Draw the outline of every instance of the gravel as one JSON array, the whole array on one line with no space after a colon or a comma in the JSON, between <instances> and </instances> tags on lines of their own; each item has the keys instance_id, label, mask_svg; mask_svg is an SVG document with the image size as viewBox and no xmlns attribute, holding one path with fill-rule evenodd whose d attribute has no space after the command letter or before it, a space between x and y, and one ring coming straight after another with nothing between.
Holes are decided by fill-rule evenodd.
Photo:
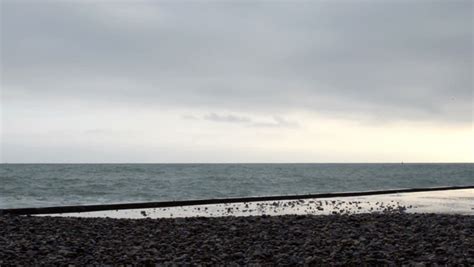
<instances>
[{"instance_id":1,"label":"gravel","mask_svg":"<svg viewBox=\"0 0 474 267\"><path fill-rule=\"evenodd\" d=\"M214 265L218 264L233 265L353 265L357 264L372 265L455 265L474 266L474 216L433 214L410 214L395 212L348 215L263 216L206 218L140 219L85 218L20 216L0 216L0 265L108 265L113 264L168 265Z\"/></svg>"}]
</instances>

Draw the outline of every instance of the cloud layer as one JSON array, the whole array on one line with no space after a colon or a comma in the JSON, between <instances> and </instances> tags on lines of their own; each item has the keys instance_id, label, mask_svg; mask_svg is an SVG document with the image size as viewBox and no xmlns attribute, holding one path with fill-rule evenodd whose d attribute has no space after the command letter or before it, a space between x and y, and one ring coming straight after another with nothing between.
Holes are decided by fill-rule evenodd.
<instances>
[{"instance_id":1,"label":"cloud layer","mask_svg":"<svg viewBox=\"0 0 474 267\"><path fill-rule=\"evenodd\" d=\"M473 55L472 1L432 1L400 2L396 1L267 3L175 3L147 1L133 2L105 2L51 1L31 2L2 0L2 47L3 85L8 101L27 96L43 101L65 99L102 102L106 104L125 103L132 105L176 106L221 109L278 114L293 110L308 110L323 114L339 116L348 114L384 120L430 120L468 122L472 121Z\"/></svg>"}]
</instances>

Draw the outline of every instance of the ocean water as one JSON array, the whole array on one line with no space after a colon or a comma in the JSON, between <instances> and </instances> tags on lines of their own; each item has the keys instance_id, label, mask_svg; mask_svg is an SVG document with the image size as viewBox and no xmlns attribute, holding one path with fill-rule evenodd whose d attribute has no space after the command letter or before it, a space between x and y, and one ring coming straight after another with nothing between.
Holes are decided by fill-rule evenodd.
<instances>
[{"instance_id":1,"label":"ocean water","mask_svg":"<svg viewBox=\"0 0 474 267\"><path fill-rule=\"evenodd\" d=\"M299 194L403 188L467 185L474 185L474 163L465 164L0 164L0 208L14 208L65 205L111 203L196 199L273 195Z\"/></svg>"}]
</instances>

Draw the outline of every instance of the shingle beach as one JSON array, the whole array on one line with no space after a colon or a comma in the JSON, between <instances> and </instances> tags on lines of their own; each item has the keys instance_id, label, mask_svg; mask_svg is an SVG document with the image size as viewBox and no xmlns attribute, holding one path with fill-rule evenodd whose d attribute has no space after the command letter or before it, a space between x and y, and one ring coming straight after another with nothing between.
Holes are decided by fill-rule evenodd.
<instances>
[{"instance_id":1,"label":"shingle beach","mask_svg":"<svg viewBox=\"0 0 474 267\"><path fill-rule=\"evenodd\" d=\"M232 265L264 265L268 264L289 265L352 265L357 264L380 265L404 265L427 264L472 266L474 262L474 215L412 214L400 212L344 215L304 215L228 217L206 218L127 219L15 216L0 216L0 265L64 265L153 264Z\"/></svg>"}]
</instances>

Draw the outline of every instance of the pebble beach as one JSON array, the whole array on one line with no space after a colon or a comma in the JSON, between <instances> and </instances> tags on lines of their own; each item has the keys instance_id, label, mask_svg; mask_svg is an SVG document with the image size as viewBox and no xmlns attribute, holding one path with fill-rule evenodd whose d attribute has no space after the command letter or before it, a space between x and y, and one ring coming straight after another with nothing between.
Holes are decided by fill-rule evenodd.
<instances>
[{"instance_id":1,"label":"pebble beach","mask_svg":"<svg viewBox=\"0 0 474 267\"><path fill-rule=\"evenodd\" d=\"M474 262L474 215L416 214L395 211L383 213L320 215L248 216L205 217L145 219L125 219L33 216L0 216L0 265L118 265L123 264L156 265L257 265L333 265L337 266L361 264L394 266L407 265L423 266L427 264L472 266Z\"/></svg>"}]
</instances>

